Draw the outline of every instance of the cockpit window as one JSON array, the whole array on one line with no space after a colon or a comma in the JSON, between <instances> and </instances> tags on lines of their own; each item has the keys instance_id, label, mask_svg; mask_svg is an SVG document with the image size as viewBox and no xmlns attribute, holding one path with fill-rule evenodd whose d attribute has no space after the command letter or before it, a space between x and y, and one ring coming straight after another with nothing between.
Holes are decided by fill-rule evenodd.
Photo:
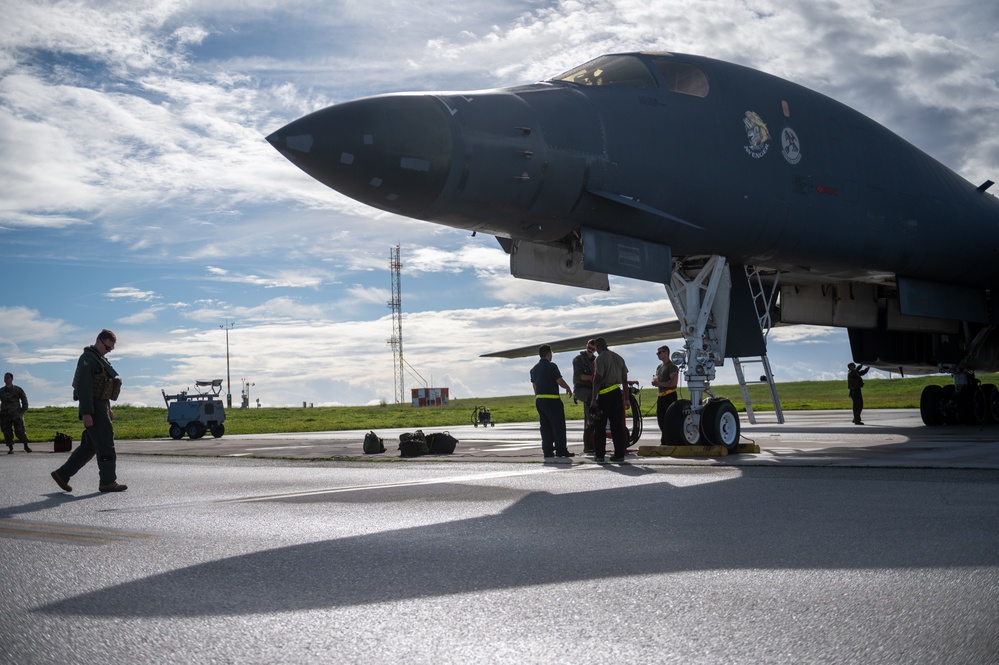
<instances>
[{"instance_id":1,"label":"cockpit window","mask_svg":"<svg viewBox=\"0 0 999 665\"><path fill-rule=\"evenodd\" d=\"M617 86L647 88L656 88L657 84L651 72L643 61L633 56L603 56L550 79L554 81L564 81L587 86Z\"/></svg>"},{"instance_id":2,"label":"cockpit window","mask_svg":"<svg viewBox=\"0 0 999 665\"><path fill-rule=\"evenodd\" d=\"M661 73L669 90L674 92L701 97L706 97L709 90L708 80L703 71L697 65L665 59L655 59L655 64Z\"/></svg>"}]
</instances>

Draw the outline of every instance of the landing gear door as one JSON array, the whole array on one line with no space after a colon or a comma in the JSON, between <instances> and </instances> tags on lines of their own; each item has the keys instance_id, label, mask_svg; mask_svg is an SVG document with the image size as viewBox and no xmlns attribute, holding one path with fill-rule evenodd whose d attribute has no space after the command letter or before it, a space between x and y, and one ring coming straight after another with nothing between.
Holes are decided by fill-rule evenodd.
<instances>
[{"instance_id":1,"label":"landing gear door","mask_svg":"<svg viewBox=\"0 0 999 665\"><path fill-rule=\"evenodd\" d=\"M670 284L672 271L672 260L670 247L664 244L638 239L605 231L582 227L583 264L587 270L627 277L666 285Z\"/></svg>"},{"instance_id":2,"label":"landing gear door","mask_svg":"<svg viewBox=\"0 0 999 665\"><path fill-rule=\"evenodd\" d=\"M605 291L609 290L608 274L584 269L582 253L577 250L571 250L563 246L556 246L522 240L513 241L510 253L510 265L511 273L514 277Z\"/></svg>"}]
</instances>

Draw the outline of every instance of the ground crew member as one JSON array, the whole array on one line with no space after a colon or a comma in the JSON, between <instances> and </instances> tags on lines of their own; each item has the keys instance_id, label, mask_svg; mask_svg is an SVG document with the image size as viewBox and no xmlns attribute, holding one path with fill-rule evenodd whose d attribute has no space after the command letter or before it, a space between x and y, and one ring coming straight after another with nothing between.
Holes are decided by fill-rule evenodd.
<instances>
[{"instance_id":1,"label":"ground crew member","mask_svg":"<svg viewBox=\"0 0 999 665\"><path fill-rule=\"evenodd\" d=\"M67 492L72 490L67 481L96 455L99 472L99 492L121 492L127 489L126 485L118 483L116 479L116 457L113 424L114 416L110 402L117 399L121 384L118 374L106 359L105 355L116 347L116 336L112 331L105 329L98 334L95 344L85 348L78 361L74 382L74 395L79 401L78 414L85 428L79 445L60 468L50 474L56 483Z\"/></svg>"},{"instance_id":2,"label":"ground crew member","mask_svg":"<svg viewBox=\"0 0 999 665\"><path fill-rule=\"evenodd\" d=\"M570 458L575 455L567 449L566 427L564 407L560 395L560 386L571 395L571 389L562 377L557 365L551 362L553 355L550 345L539 346L540 361L529 371L536 400L536 408L539 415L543 454L546 461L554 461L556 456L560 458Z\"/></svg>"},{"instance_id":3,"label":"ground crew member","mask_svg":"<svg viewBox=\"0 0 999 665\"><path fill-rule=\"evenodd\" d=\"M594 454L596 463L604 463L606 450L606 431L605 422L609 422L614 446L614 455L610 461L619 463L624 461L628 443L628 433L625 422L627 395L624 389L628 384L628 369L623 358L607 348L606 340L600 337L593 340L598 356L595 362L591 407L599 410L600 417L595 424L594 435Z\"/></svg>"},{"instance_id":4,"label":"ground crew member","mask_svg":"<svg viewBox=\"0 0 999 665\"><path fill-rule=\"evenodd\" d=\"M651 384L659 390L656 405L656 411L658 424L661 431L661 445L668 445L665 421L667 409L677 400L677 388L679 373L679 368L670 360L670 348L664 345L657 349L657 355L660 361Z\"/></svg>"},{"instance_id":5,"label":"ground crew member","mask_svg":"<svg viewBox=\"0 0 999 665\"><path fill-rule=\"evenodd\" d=\"M853 423L859 425L865 424L861 420L861 415L864 405L862 393L862 389L864 385L864 381L861 377L869 371L870 367L859 366L849 362L848 367L848 384L849 394L852 401L853 419Z\"/></svg>"},{"instance_id":6,"label":"ground crew member","mask_svg":"<svg viewBox=\"0 0 999 665\"><path fill-rule=\"evenodd\" d=\"M593 339L586 342L586 348L573 359L573 398L583 405L584 411L583 454L593 453L593 434L594 424L590 408L590 404L592 400L593 372L593 366L595 358L595 347Z\"/></svg>"},{"instance_id":7,"label":"ground crew member","mask_svg":"<svg viewBox=\"0 0 999 665\"><path fill-rule=\"evenodd\" d=\"M13 384L13 373L7 372L4 376L4 385L0 390L0 424L8 450L8 454L13 454L14 438L15 433L18 441L23 444L25 452L32 452L29 446L24 424L23 415L28 409L28 401L24 390L20 387Z\"/></svg>"}]
</instances>

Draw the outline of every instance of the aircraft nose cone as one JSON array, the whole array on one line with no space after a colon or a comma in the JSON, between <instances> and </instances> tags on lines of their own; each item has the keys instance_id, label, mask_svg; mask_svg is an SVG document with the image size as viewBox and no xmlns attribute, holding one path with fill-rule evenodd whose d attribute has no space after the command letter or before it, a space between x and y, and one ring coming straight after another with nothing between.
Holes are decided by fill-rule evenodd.
<instances>
[{"instance_id":1,"label":"aircraft nose cone","mask_svg":"<svg viewBox=\"0 0 999 665\"><path fill-rule=\"evenodd\" d=\"M440 101L428 95L386 95L337 104L294 121L267 137L268 141L287 158L304 171L327 186L368 205L407 216L421 218L442 193L451 168L452 138L448 114Z\"/></svg>"}]
</instances>

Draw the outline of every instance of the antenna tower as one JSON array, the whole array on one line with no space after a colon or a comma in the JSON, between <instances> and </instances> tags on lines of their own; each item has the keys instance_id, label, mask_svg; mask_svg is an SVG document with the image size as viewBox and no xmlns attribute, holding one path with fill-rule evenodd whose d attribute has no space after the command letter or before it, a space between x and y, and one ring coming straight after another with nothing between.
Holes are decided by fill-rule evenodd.
<instances>
[{"instance_id":1,"label":"antenna tower","mask_svg":"<svg viewBox=\"0 0 999 665\"><path fill-rule=\"evenodd\" d=\"M396 396L396 404L405 402L402 324L401 299L401 270L402 264L400 256L400 247L398 243L390 252L390 265L392 284L392 297L388 304L392 312L393 334L387 343L393 348L394 364L394 388Z\"/></svg>"}]
</instances>

